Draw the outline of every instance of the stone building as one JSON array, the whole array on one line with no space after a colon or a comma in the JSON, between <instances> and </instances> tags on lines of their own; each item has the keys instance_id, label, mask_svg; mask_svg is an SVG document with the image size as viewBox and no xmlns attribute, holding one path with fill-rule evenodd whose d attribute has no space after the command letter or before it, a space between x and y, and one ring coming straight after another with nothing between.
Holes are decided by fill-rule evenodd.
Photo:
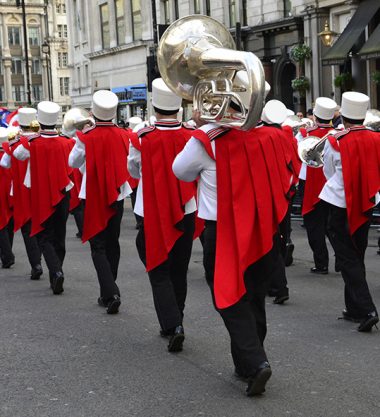
<instances>
[{"instance_id":1,"label":"stone building","mask_svg":"<svg viewBox=\"0 0 380 417\"><path fill-rule=\"evenodd\" d=\"M25 4L27 32L30 90L31 101L33 105L42 100L52 99L61 105L64 110L70 107L69 84L70 75L68 66L67 31L65 4L64 0L29 0ZM22 12L21 7L17 8L16 1L0 0L0 35L1 43L0 88L0 105L12 109L28 104L28 90Z\"/></svg>"}]
</instances>

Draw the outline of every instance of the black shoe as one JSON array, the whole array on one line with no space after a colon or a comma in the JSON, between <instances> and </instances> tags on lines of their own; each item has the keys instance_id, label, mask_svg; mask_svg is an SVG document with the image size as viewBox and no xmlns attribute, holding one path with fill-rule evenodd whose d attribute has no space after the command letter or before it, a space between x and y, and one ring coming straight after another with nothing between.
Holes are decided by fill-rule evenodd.
<instances>
[{"instance_id":1,"label":"black shoe","mask_svg":"<svg viewBox=\"0 0 380 417\"><path fill-rule=\"evenodd\" d=\"M285 301L289 300L289 296L288 294L286 295L276 296L273 301L273 304L284 304Z\"/></svg>"},{"instance_id":2,"label":"black shoe","mask_svg":"<svg viewBox=\"0 0 380 417\"><path fill-rule=\"evenodd\" d=\"M350 321L356 323L361 323L361 322L366 319L364 318L355 317L349 313L345 308L342 312L342 316L341 318L347 321Z\"/></svg>"},{"instance_id":3,"label":"black shoe","mask_svg":"<svg viewBox=\"0 0 380 417\"><path fill-rule=\"evenodd\" d=\"M292 243L287 243L286 246L286 253L284 262L286 267L292 265L293 261L293 256L292 256L294 249L294 244Z\"/></svg>"},{"instance_id":4,"label":"black shoe","mask_svg":"<svg viewBox=\"0 0 380 417\"><path fill-rule=\"evenodd\" d=\"M39 263L32 268L31 273L30 279L33 280L39 280L41 276L43 273L42 267Z\"/></svg>"},{"instance_id":5,"label":"black shoe","mask_svg":"<svg viewBox=\"0 0 380 417\"><path fill-rule=\"evenodd\" d=\"M255 375L248 378L248 385L246 390L247 396L252 396L259 395L265 392L265 387L267 382L272 374L271 368L268 362L263 362L259 367Z\"/></svg>"},{"instance_id":6,"label":"black shoe","mask_svg":"<svg viewBox=\"0 0 380 417\"><path fill-rule=\"evenodd\" d=\"M164 338L168 338L174 334L174 330L176 329L164 330L161 329L160 332L160 336Z\"/></svg>"},{"instance_id":7,"label":"black shoe","mask_svg":"<svg viewBox=\"0 0 380 417\"><path fill-rule=\"evenodd\" d=\"M244 375L244 374L240 372L235 368L234 375L236 378L242 381L247 383L249 379L247 375Z\"/></svg>"},{"instance_id":8,"label":"black shoe","mask_svg":"<svg viewBox=\"0 0 380 417\"><path fill-rule=\"evenodd\" d=\"M313 267L310 269L311 274L312 273L317 274L324 275L328 274L328 268L326 267L321 268Z\"/></svg>"},{"instance_id":9,"label":"black shoe","mask_svg":"<svg viewBox=\"0 0 380 417\"><path fill-rule=\"evenodd\" d=\"M378 327L376 325L379 321L379 319L378 315L376 311L373 312L368 314L367 315L363 320L358 327L358 331L361 332L371 332L373 326L374 326Z\"/></svg>"},{"instance_id":10,"label":"black shoe","mask_svg":"<svg viewBox=\"0 0 380 417\"><path fill-rule=\"evenodd\" d=\"M182 325L175 327L174 333L170 336L168 347L168 351L171 352L177 352L182 351L183 347L183 342L185 338L184 331L184 329Z\"/></svg>"},{"instance_id":11,"label":"black shoe","mask_svg":"<svg viewBox=\"0 0 380 417\"><path fill-rule=\"evenodd\" d=\"M3 261L2 264L2 268L4 269L8 269L15 264L15 258L11 259L7 261Z\"/></svg>"},{"instance_id":12,"label":"black shoe","mask_svg":"<svg viewBox=\"0 0 380 417\"><path fill-rule=\"evenodd\" d=\"M53 293L53 294L58 295L62 293L63 293L64 289L63 288L64 276L62 272L57 272L52 277L51 286Z\"/></svg>"},{"instance_id":13,"label":"black shoe","mask_svg":"<svg viewBox=\"0 0 380 417\"><path fill-rule=\"evenodd\" d=\"M118 295L114 295L112 298L107 301L107 311L106 309L107 314L117 314L119 311L119 307L121 303L120 297Z\"/></svg>"},{"instance_id":14,"label":"black shoe","mask_svg":"<svg viewBox=\"0 0 380 417\"><path fill-rule=\"evenodd\" d=\"M103 298L104 297L98 297L98 298L97 302L99 306L103 307L107 307L107 304Z\"/></svg>"}]
</instances>

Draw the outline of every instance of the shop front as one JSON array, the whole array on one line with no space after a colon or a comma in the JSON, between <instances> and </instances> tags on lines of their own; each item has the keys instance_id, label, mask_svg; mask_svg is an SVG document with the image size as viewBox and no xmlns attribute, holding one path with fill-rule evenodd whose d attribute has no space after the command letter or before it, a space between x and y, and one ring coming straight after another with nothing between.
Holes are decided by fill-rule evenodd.
<instances>
[{"instance_id":1,"label":"shop front","mask_svg":"<svg viewBox=\"0 0 380 417\"><path fill-rule=\"evenodd\" d=\"M127 122L129 118L133 116L137 116L144 120L146 119L147 113L147 88L146 84L137 84L128 86L111 88L113 92L118 96L119 100L119 104L117 117L118 121L123 120Z\"/></svg>"}]
</instances>

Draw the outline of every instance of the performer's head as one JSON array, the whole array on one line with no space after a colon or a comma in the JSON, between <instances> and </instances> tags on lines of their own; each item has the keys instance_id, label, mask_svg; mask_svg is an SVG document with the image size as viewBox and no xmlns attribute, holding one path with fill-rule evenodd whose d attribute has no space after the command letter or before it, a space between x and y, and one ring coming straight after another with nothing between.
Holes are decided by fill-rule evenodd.
<instances>
[{"instance_id":1,"label":"performer's head","mask_svg":"<svg viewBox=\"0 0 380 417\"><path fill-rule=\"evenodd\" d=\"M137 116L133 116L128 119L129 124L129 128L133 131L141 129L143 126L143 122L141 118Z\"/></svg>"},{"instance_id":2,"label":"performer's head","mask_svg":"<svg viewBox=\"0 0 380 417\"><path fill-rule=\"evenodd\" d=\"M20 127L24 133L25 132L36 131L37 125L38 127L37 116L37 110L33 108L22 107L24 108L18 108L18 119Z\"/></svg>"},{"instance_id":3,"label":"performer's head","mask_svg":"<svg viewBox=\"0 0 380 417\"><path fill-rule=\"evenodd\" d=\"M261 114L261 118L264 123L271 124L282 125L287 117L287 109L285 105L281 101L277 100L269 100L265 105Z\"/></svg>"},{"instance_id":4,"label":"performer's head","mask_svg":"<svg viewBox=\"0 0 380 417\"><path fill-rule=\"evenodd\" d=\"M317 123L329 124L333 118L337 104L334 100L326 97L320 97L316 99L315 104L313 111L314 117Z\"/></svg>"},{"instance_id":5,"label":"performer's head","mask_svg":"<svg viewBox=\"0 0 380 417\"><path fill-rule=\"evenodd\" d=\"M340 112L342 116L344 126L347 128L353 125L363 125L364 121L369 104L370 100L368 96L362 93L356 92L345 92L342 96L341 108Z\"/></svg>"},{"instance_id":6,"label":"performer's head","mask_svg":"<svg viewBox=\"0 0 380 417\"><path fill-rule=\"evenodd\" d=\"M60 106L56 103L49 101L43 101L38 104L37 109L37 119L40 125L42 130L54 129L57 123L59 115L61 110Z\"/></svg>"},{"instance_id":7,"label":"performer's head","mask_svg":"<svg viewBox=\"0 0 380 417\"><path fill-rule=\"evenodd\" d=\"M178 113L181 106L182 98L178 96L169 89L162 78L158 78L152 81L152 105L156 114L157 119L168 118L176 118Z\"/></svg>"},{"instance_id":8,"label":"performer's head","mask_svg":"<svg viewBox=\"0 0 380 417\"><path fill-rule=\"evenodd\" d=\"M99 90L94 93L92 100L92 113L96 121L112 121L116 117L117 111L118 102L118 98L115 93L108 90Z\"/></svg>"}]
</instances>

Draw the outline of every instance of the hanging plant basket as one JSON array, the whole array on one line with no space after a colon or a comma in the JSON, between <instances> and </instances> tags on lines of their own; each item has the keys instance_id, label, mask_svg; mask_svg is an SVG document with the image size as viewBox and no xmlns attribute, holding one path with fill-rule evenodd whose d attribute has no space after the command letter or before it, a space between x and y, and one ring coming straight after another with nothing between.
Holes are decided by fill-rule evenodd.
<instances>
[{"instance_id":1,"label":"hanging plant basket","mask_svg":"<svg viewBox=\"0 0 380 417\"><path fill-rule=\"evenodd\" d=\"M352 89L353 83L352 74L347 72L348 73L342 73L336 76L334 80L334 83L335 87L339 88L342 90L347 91Z\"/></svg>"},{"instance_id":2,"label":"hanging plant basket","mask_svg":"<svg viewBox=\"0 0 380 417\"><path fill-rule=\"evenodd\" d=\"M380 85L380 71L376 71L371 74L371 76L372 80L375 84Z\"/></svg>"},{"instance_id":3,"label":"hanging plant basket","mask_svg":"<svg viewBox=\"0 0 380 417\"><path fill-rule=\"evenodd\" d=\"M310 47L308 45L304 44L300 44L295 46L290 50L290 57L294 62L301 63L301 64L306 60L310 59L312 55L312 51Z\"/></svg>"},{"instance_id":4,"label":"hanging plant basket","mask_svg":"<svg viewBox=\"0 0 380 417\"><path fill-rule=\"evenodd\" d=\"M301 77L300 77L293 79L291 83L292 87L293 90L298 92L302 98L303 97L306 95L306 90L307 92L310 88L310 82L308 78L303 76Z\"/></svg>"}]
</instances>

